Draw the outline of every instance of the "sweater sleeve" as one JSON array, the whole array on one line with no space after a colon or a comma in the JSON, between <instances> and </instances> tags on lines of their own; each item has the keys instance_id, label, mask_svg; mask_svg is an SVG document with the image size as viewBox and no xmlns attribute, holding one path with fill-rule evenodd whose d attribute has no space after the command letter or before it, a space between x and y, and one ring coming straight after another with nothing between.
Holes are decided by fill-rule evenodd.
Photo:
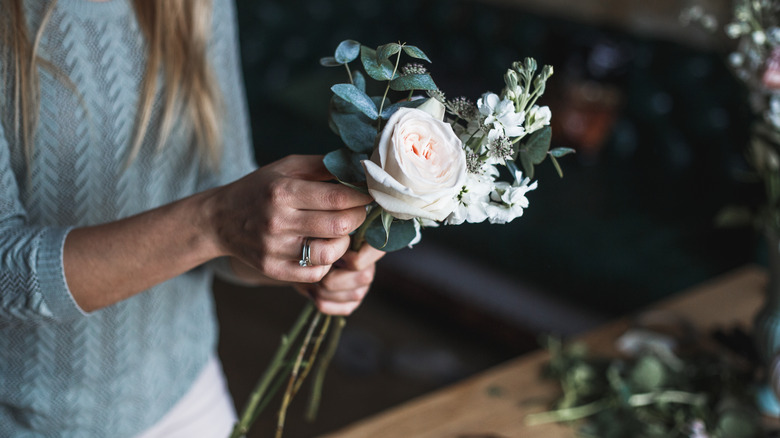
<instances>
[{"instance_id":1,"label":"sweater sleeve","mask_svg":"<svg viewBox=\"0 0 780 438\"><path fill-rule=\"evenodd\" d=\"M30 224L27 218L27 214L19 199L19 191L15 175L11 169L9 144L0 123L0 320L31 320L38 319L65 320L75 318L85 314L77 305L68 288L65 278L63 264L63 245L70 228L65 226L43 226Z\"/></svg>"}]
</instances>

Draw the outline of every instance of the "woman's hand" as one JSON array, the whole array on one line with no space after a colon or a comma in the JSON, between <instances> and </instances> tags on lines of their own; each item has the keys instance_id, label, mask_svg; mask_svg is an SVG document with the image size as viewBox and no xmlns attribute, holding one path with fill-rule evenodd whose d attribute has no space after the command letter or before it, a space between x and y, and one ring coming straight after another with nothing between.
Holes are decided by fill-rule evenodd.
<instances>
[{"instance_id":1,"label":"woman's hand","mask_svg":"<svg viewBox=\"0 0 780 438\"><path fill-rule=\"evenodd\" d=\"M268 279L296 283L317 283L328 274L333 263L342 258L349 247L349 234L361 225L366 215L365 205L371 202L371 198L343 185L325 182L333 178L322 163L322 156L290 156L266 166L233 183L215 190L212 194L214 205L211 215L218 245L224 254L234 257L257 272L242 268L237 274L249 281L264 282ZM304 240L310 238L310 255L312 266L304 267L299 265ZM371 264L365 264L356 276L373 278L373 272L363 272ZM349 257L345 263L356 267Z\"/></svg>"},{"instance_id":2,"label":"woman's hand","mask_svg":"<svg viewBox=\"0 0 780 438\"><path fill-rule=\"evenodd\" d=\"M299 284L295 287L302 293L312 298L318 308L322 313L337 315L349 315L360 305L367 292L374 278L376 262L386 253L373 248L365 243L359 251L349 251L339 260L322 280L314 284Z\"/></svg>"}]
</instances>

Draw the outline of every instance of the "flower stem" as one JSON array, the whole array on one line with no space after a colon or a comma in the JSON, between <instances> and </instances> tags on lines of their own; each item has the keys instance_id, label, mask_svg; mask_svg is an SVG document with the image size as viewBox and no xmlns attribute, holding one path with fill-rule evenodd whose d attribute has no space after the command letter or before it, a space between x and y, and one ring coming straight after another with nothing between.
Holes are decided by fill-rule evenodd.
<instances>
[{"instance_id":1,"label":"flower stem","mask_svg":"<svg viewBox=\"0 0 780 438\"><path fill-rule=\"evenodd\" d=\"M246 434L259 413L258 407L269 386L273 381L274 377L284 365L284 358L308 319L314 308L314 304L309 302L304 308L288 334L282 337L282 341L275 354L271 362L258 382L250 397L250 398L231 434L229 438L237 438L242 437Z\"/></svg>"},{"instance_id":2,"label":"flower stem","mask_svg":"<svg viewBox=\"0 0 780 438\"><path fill-rule=\"evenodd\" d=\"M288 383L278 415L276 434L276 438L281 438L283 432L287 409L293 397L293 391L304 356L313 335L315 329L319 322L322 313L317 312L312 319L296 358L295 364L293 366Z\"/></svg>"},{"instance_id":3,"label":"flower stem","mask_svg":"<svg viewBox=\"0 0 780 438\"><path fill-rule=\"evenodd\" d=\"M327 335L332 317L331 315L325 315L325 319L318 335L315 340L307 361L307 364L303 371L297 380L293 389L293 396L295 396L299 390L302 384L310 372L316 360L316 358L323 340Z\"/></svg>"},{"instance_id":4,"label":"flower stem","mask_svg":"<svg viewBox=\"0 0 780 438\"><path fill-rule=\"evenodd\" d=\"M369 212L366 218L361 226L357 229L352 237L351 244L351 249L354 251L359 251L365 241L365 235L371 223L375 220L380 216L382 212L382 208L379 206L374 206Z\"/></svg>"},{"instance_id":5,"label":"flower stem","mask_svg":"<svg viewBox=\"0 0 780 438\"><path fill-rule=\"evenodd\" d=\"M317 364L317 368L307 411L306 416L307 421L313 421L316 417L321 398L323 384L325 375L330 362L335 354L336 350L338 346L341 334L346 323L346 318L342 316L335 317L334 327L329 339L327 347Z\"/></svg>"}]
</instances>

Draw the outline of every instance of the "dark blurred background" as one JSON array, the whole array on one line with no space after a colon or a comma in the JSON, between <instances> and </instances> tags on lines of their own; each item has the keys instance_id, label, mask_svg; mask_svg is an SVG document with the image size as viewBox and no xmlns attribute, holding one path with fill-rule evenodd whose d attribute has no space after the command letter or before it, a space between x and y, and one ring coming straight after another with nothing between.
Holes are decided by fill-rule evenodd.
<instances>
[{"instance_id":1,"label":"dark blurred background","mask_svg":"<svg viewBox=\"0 0 780 438\"><path fill-rule=\"evenodd\" d=\"M539 336L548 333L575 334L608 319L635 312L646 305L739 266L760 261L758 239L750 228L721 228L713 221L721 207L753 200L756 189L744 179L747 168L743 156L749 119L744 92L725 65L729 42L677 21L681 9L699 3L721 18L728 13L728 1L554 0L300 0L296 1L238 0L243 64L257 160L261 165L292 153L326 153L341 146L339 138L327 128L327 108L332 84L346 80L344 70L320 67L318 58L331 55L340 41L351 38L371 47L398 40L421 47L434 62L428 66L436 83L449 97L466 96L475 101L484 91L501 91L504 73L511 63L528 55L556 69L541 104L550 106L553 116L553 145L576 148L578 154L561 159L565 177L559 180L549 160L538 168L539 189L529 193L530 209L508 225L471 224L427 230L417 248L390 254L381 262L373 291L351 319L326 388L322 418L313 425L300 424L300 415L290 414L289 436L311 436L343 425L533 349ZM288 290L257 290L218 284L217 299L223 327L221 353L239 409L304 300ZM267 436L273 416L271 412L261 420L257 436Z\"/></svg>"}]
</instances>

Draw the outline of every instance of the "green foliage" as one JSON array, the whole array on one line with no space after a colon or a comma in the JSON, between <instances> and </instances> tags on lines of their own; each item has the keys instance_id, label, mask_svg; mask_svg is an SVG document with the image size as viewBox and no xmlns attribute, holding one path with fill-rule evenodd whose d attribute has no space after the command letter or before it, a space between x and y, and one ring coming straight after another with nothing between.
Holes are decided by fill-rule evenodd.
<instances>
[{"instance_id":1,"label":"green foliage","mask_svg":"<svg viewBox=\"0 0 780 438\"><path fill-rule=\"evenodd\" d=\"M362 45L361 50L361 61L365 71L372 79L379 81L385 81L393 79L398 76L393 63L386 59L380 59L377 55L377 51Z\"/></svg>"},{"instance_id":2,"label":"green foliage","mask_svg":"<svg viewBox=\"0 0 780 438\"><path fill-rule=\"evenodd\" d=\"M518 149L518 157L522 167L523 173L530 179L534 179L534 166L540 164L546 157L550 148L551 138L551 127L547 126L531 134L527 141Z\"/></svg>"},{"instance_id":3,"label":"green foliage","mask_svg":"<svg viewBox=\"0 0 780 438\"><path fill-rule=\"evenodd\" d=\"M414 58L424 60L431 64L431 61L424 52L415 46L408 45L404 45L403 48L404 53Z\"/></svg>"},{"instance_id":4,"label":"green foliage","mask_svg":"<svg viewBox=\"0 0 780 438\"><path fill-rule=\"evenodd\" d=\"M368 159L367 154L351 153L350 149L342 148L329 153L324 157L323 161L327 169L332 174L341 182L356 185L365 182L365 173L360 161Z\"/></svg>"},{"instance_id":5,"label":"green foliage","mask_svg":"<svg viewBox=\"0 0 780 438\"><path fill-rule=\"evenodd\" d=\"M365 241L373 247L383 251L390 252L402 249L408 246L416 236L417 232L413 220L403 220L393 219L389 214L383 214L381 219L372 221L367 227L365 235Z\"/></svg>"},{"instance_id":6,"label":"green foliage","mask_svg":"<svg viewBox=\"0 0 780 438\"><path fill-rule=\"evenodd\" d=\"M331 87L331 89L335 94L356 107L360 111L371 119L377 119L379 115L376 105L368 95L353 84L337 84Z\"/></svg>"},{"instance_id":7,"label":"green foliage","mask_svg":"<svg viewBox=\"0 0 780 438\"><path fill-rule=\"evenodd\" d=\"M342 64L346 64L355 60L359 56L360 52L360 45L357 41L351 40L345 40L340 43L337 47L335 54L335 59L338 63Z\"/></svg>"},{"instance_id":8,"label":"green foliage","mask_svg":"<svg viewBox=\"0 0 780 438\"><path fill-rule=\"evenodd\" d=\"M401 48L401 45L397 43L390 43L378 47L376 51L376 56L378 61L382 62L388 60L392 56L400 52Z\"/></svg>"},{"instance_id":9,"label":"green foliage","mask_svg":"<svg viewBox=\"0 0 780 438\"><path fill-rule=\"evenodd\" d=\"M644 348L634 357L608 357L589 354L582 344L563 345L559 339L550 338L547 346L551 356L545 374L561 383L562 395L551 411L528 415L526 422L532 424L555 422L571 423L582 436L592 437L673 438L686 438L694 436L707 436L711 438L758 438L761 427L754 394L750 390L756 368L744 360L704 342L693 343L680 352L656 348ZM694 429L707 435L694 435Z\"/></svg>"},{"instance_id":10,"label":"green foliage","mask_svg":"<svg viewBox=\"0 0 780 438\"><path fill-rule=\"evenodd\" d=\"M398 77L390 82L390 88L395 91L424 90L436 90L437 87L429 74L411 74Z\"/></svg>"},{"instance_id":11,"label":"green foliage","mask_svg":"<svg viewBox=\"0 0 780 438\"><path fill-rule=\"evenodd\" d=\"M358 154L366 154L370 153L374 145L377 132L372 120L363 114L354 112L350 113L331 111L329 120L332 128L341 138L345 145L352 151Z\"/></svg>"},{"instance_id":12,"label":"green foliage","mask_svg":"<svg viewBox=\"0 0 780 438\"><path fill-rule=\"evenodd\" d=\"M384 107L382 112L379 116L383 119L389 119L398 109L403 108L416 108L426 101L422 99L418 99L416 100L404 100L388 106Z\"/></svg>"}]
</instances>

